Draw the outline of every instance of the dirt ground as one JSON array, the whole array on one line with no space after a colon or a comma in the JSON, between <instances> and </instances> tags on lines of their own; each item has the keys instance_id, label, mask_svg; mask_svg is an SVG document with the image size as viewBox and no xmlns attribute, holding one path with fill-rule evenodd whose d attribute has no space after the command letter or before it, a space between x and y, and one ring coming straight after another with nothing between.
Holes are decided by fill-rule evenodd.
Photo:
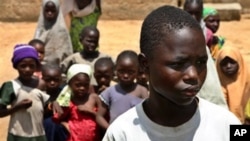
<instances>
[{"instance_id":1,"label":"dirt ground","mask_svg":"<svg viewBox=\"0 0 250 141\"><path fill-rule=\"evenodd\" d=\"M119 52L125 49L131 49L137 52L139 51L139 38L140 28L142 21L107 21L101 20L98 25L101 34L100 41L100 51L110 55L115 58ZM20 23L10 23L0 22L0 47L2 50L0 53L0 85L5 81L10 80L16 77L17 75L16 71L12 67L11 61L11 57L14 45L18 43L26 43L32 39L36 25L36 23L18 22ZM241 21L222 22L219 30L217 35L223 35L226 39L226 46L231 46L239 48L250 65L250 39L249 41L250 33L250 15L243 15ZM7 132L8 121L8 117L0 119L0 141L5 141Z\"/></svg>"}]
</instances>

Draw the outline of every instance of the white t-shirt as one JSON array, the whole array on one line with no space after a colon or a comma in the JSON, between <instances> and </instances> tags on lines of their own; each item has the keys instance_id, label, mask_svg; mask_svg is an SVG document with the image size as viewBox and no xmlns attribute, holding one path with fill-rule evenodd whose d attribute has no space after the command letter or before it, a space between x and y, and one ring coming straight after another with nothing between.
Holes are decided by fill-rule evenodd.
<instances>
[{"instance_id":1,"label":"white t-shirt","mask_svg":"<svg viewBox=\"0 0 250 141\"><path fill-rule=\"evenodd\" d=\"M230 112L224 108L220 107L201 98L199 98L199 107L193 117L187 122L181 125L176 127L172 127L162 126L150 120L146 115L144 111L141 103L136 106L120 116L111 124L106 133L102 141L229 141L230 133L229 129L231 124L241 124L239 120Z\"/></svg>"}]
</instances>

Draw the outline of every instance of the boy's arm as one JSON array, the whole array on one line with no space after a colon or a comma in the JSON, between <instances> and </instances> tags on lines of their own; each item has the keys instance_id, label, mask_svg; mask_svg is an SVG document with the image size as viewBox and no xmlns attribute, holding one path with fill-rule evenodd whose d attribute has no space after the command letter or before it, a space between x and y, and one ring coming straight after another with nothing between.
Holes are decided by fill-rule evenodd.
<instances>
[{"instance_id":1,"label":"boy's arm","mask_svg":"<svg viewBox=\"0 0 250 141\"><path fill-rule=\"evenodd\" d=\"M11 81L10 81L3 83L3 84L0 89L0 117L4 117L10 115L15 112L21 109L26 109L32 106L32 101L28 99L25 99L14 105L9 108L6 107L11 104L16 98L16 95L14 90L13 85Z\"/></svg>"},{"instance_id":2,"label":"boy's arm","mask_svg":"<svg viewBox=\"0 0 250 141\"><path fill-rule=\"evenodd\" d=\"M71 22L72 16L71 18L71 13L68 13L64 15L64 18L66 26L68 31L70 31L71 26Z\"/></svg>"},{"instance_id":3,"label":"boy's arm","mask_svg":"<svg viewBox=\"0 0 250 141\"><path fill-rule=\"evenodd\" d=\"M99 99L101 98L98 98L97 102L98 110L96 116L96 121L99 126L104 129L107 129L109 125L109 124L105 118L105 116L108 110L108 108L106 104Z\"/></svg>"},{"instance_id":4,"label":"boy's arm","mask_svg":"<svg viewBox=\"0 0 250 141\"><path fill-rule=\"evenodd\" d=\"M8 106L1 104L0 105L0 117L4 117L12 114L17 111L21 109L26 109L30 107L31 105L32 107L32 101L28 99L25 99L23 100L17 104L9 108L6 107Z\"/></svg>"}]
</instances>

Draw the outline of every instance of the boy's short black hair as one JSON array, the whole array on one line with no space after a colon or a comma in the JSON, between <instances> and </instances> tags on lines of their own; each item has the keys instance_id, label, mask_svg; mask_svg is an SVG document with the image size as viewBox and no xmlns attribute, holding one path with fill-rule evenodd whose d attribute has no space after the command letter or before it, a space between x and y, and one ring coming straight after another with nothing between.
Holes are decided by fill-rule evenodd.
<instances>
[{"instance_id":1,"label":"boy's short black hair","mask_svg":"<svg viewBox=\"0 0 250 141\"><path fill-rule=\"evenodd\" d=\"M116 60L116 63L125 58L131 58L134 62L134 64L135 62L137 66L139 64L138 61L138 55L135 51L131 50L125 50L121 52L118 56Z\"/></svg>"},{"instance_id":2,"label":"boy's short black hair","mask_svg":"<svg viewBox=\"0 0 250 141\"><path fill-rule=\"evenodd\" d=\"M203 10L203 0L185 0L184 5L183 6L185 10L185 7L188 7L186 6L192 3L197 3L200 7L201 5Z\"/></svg>"},{"instance_id":3,"label":"boy's short black hair","mask_svg":"<svg viewBox=\"0 0 250 141\"><path fill-rule=\"evenodd\" d=\"M148 57L152 57L152 51L163 42L164 39L171 36L171 32L176 31L185 28L183 27L187 27L199 30L202 32L202 30L199 24L191 15L184 11L176 7L170 6L162 6L151 12L145 19L142 25L141 31L140 42L140 51L145 55Z\"/></svg>"},{"instance_id":4,"label":"boy's short black hair","mask_svg":"<svg viewBox=\"0 0 250 141\"><path fill-rule=\"evenodd\" d=\"M62 71L59 65L54 63L48 63L44 65L43 65L41 70L42 74L46 72L48 70L53 69L51 70L56 70L60 73L62 73Z\"/></svg>"},{"instance_id":5,"label":"boy's short black hair","mask_svg":"<svg viewBox=\"0 0 250 141\"><path fill-rule=\"evenodd\" d=\"M38 39L31 39L33 40L29 41L28 45L29 43L29 45L40 44L43 46L45 46L45 44L42 40Z\"/></svg>"},{"instance_id":6,"label":"boy's short black hair","mask_svg":"<svg viewBox=\"0 0 250 141\"><path fill-rule=\"evenodd\" d=\"M112 69L113 71L114 69L114 63L112 59L113 58L107 57L102 57L100 58L95 62L94 67L95 68L99 66L106 65L106 66L110 66Z\"/></svg>"},{"instance_id":7,"label":"boy's short black hair","mask_svg":"<svg viewBox=\"0 0 250 141\"><path fill-rule=\"evenodd\" d=\"M82 40L89 31L93 31L99 34L97 35L100 35L100 33L98 29L96 28L98 27L92 26L88 26L84 27L80 33L79 38L80 36L80 40Z\"/></svg>"}]
</instances>

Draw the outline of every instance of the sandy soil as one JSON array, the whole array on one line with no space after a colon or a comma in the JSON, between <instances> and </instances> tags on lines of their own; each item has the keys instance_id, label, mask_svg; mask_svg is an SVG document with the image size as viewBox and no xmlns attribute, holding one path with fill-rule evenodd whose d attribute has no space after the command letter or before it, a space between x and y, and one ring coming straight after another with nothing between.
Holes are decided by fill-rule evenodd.
<instances>
[{"instance_id":1,"label":"sandy soil","mask_svg":"<svg viewBox=\"0 0 250 141\"><path fill-rule=\"evenodd\" d=\"M137 52L139 51L139 38L140 28L142 21L100 21L98 27L101 33L100 44L100 51L110 55L115 58L119 52L125 49L131 49ZM5 81L10 80L16 77L17 73L12 67L11 61L11 57L14 45L18 43L26 43L32 39L36 25L36 23L28 23L24 22L16 23L8 23L0 22L0 47L2 50L0 53L0 85ZM239 48L244 55L245 59L250 63L250 40L248 39L250 36L250 15L243 15L242 21L221 22L221 26L217 34L226 37L226 46L233 46ZM8 121L8 117L0 119L0 141L5 141L7 132Z\"/></svg>"}]
</instances>

